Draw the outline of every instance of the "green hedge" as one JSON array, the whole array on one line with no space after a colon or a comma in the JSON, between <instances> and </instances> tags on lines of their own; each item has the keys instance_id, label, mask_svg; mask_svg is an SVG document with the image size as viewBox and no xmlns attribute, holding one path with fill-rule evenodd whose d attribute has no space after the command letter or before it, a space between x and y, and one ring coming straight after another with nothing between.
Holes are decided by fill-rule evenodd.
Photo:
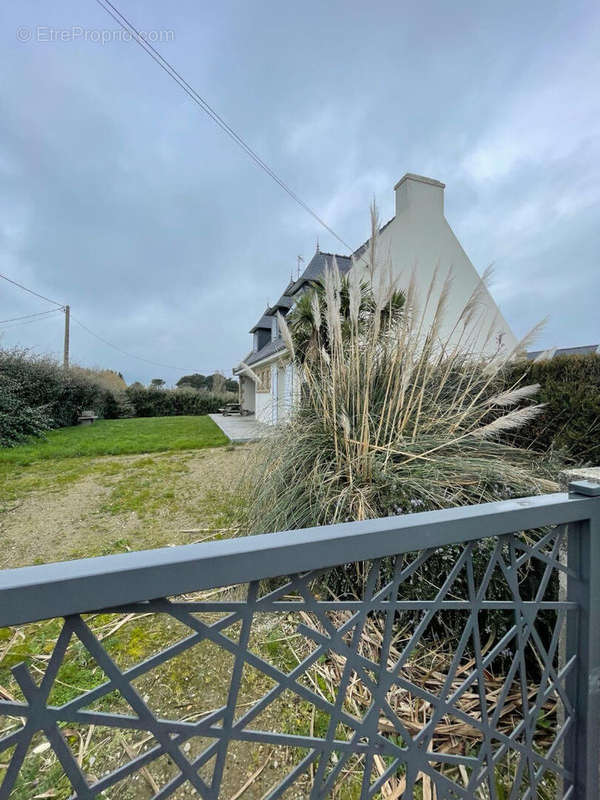
<instances>
[{"instance_id":1,"label":"green hedge","mask_svg":"<svg viewBox=\"0 0 600 800\"><path fill-rule=\"evenodd\" d=\"M137 386L131 386L126 391L127 396L133 408L136 417L168 416L181 415L203 415L217 412L225 403L237 400L237 395L229 394L220 395L201 391L180 389L171 390L167 389L141 388Z\"/></svg>"},{"instance_id":2,"label":"green hedge","mask_svg":"<svg viewBox=\"0 0 600 800\"><path fill-rule=\"evenodd\" d=\"M56 362L49 358L38 356L27 351L17 348L8 350L0 350L0 376L6 381L10 381L13 388L13 394L23 406L41 410L51 421L52 427L62 427L76 424L78 416L83 409L93 409L100 417L113 418L118 415L118 405L113 392L97 384L89 377L76 371L65 370Z\"/></svg>"},{"instance_id":3,"label":"green hedge","mask_svg":"<svg viewBox=\"0 0 600 800\"><path fill-rule=\"evenodd\" d=\"M594 354L582 356L558 356L550 360L527 364L520 362L514 365L508 376L509 381L514 381L524 374L528 383L539 383L541 387L536 400L547 404L543 414L519 431L515 438L519 443L539 450L560 449L579 464L600 465L600 356Z\"/></svg>"},{"instance_id":4,"label":"green hedge","mask_svg":"<svg viewBox=\"0 0 600 800\"><path fill-rule=\"evenodd\" d=\"M24 402L20 396L21 385L16 381L0 373L0 447L11 447L26 441L33 436L39 436L54 426L53 421L43 408L33 407Z\"/></svg>"}]
</instances>

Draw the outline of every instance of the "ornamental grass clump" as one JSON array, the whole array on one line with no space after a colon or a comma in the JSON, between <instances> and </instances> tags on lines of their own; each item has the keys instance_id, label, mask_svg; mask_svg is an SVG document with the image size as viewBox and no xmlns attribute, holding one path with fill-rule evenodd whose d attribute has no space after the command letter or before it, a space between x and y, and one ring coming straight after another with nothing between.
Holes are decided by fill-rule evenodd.
<instances>
[{"instance_id":1,"label":"ornamental grass clump","mask_svg":"<svg viewBox=\"0 0 600 800\"><path fill-rule=\"evenodd\" d=\"M279 325L294 367L297 398L290 420L260 447L257 467L252 477L251 522L255 531L275 531L483 502L556 490L549 476L556 473L539 454L503 443L499 437L534 419L544 408L533 400L539 387L517 379L506 385L506 367L534 336L536 329L511 350L496 341L497 319L485 318L483 299L487 291L484 277L455 320L449 318L448 301L452 288L452 274L436 270L424 299L417 294L414 274L400 287L387 264L379 262L377 248L378 221L373 213L371 243L345 276L341 276L335 261L322 280Z\"/></svg>"}]
</instances>

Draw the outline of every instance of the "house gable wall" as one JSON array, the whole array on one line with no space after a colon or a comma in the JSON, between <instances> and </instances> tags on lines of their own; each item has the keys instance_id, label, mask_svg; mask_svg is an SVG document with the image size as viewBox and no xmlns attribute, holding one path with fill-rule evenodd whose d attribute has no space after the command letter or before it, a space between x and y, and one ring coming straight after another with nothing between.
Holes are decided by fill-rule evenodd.
<instances>
[{"instance_id":1,"label":"house gable wall","mask_svg":"<svg viewBox=\"0 0 600 800\"><path fill-rule=\"evenodd\" d=\"M443 213L443 200L444 184L417 176L405 176L396 187L396 215L381 231L378 244L380 265L385 268L390 265L399 282L399 289L407 288L414 269L420 308L422 309L432 279L437 266L439 276L436 291L431 298L425 318L425 327L433 317L443 282L449 270L452 269L452 282L449 293L445 325L442 329L442 335L450 333L469 298L478 285L480 277L451 228ZM485 333L494 320L494 331L484 349L484 332L473 348L490 355L496 351L499 338L504 349L512 349L517 340L490 293L486 290L473 323L483 320L482 329Z\"/></svg>"},{"instance_id":2,"label":"house gable wall","mask_svg":"<svg viewBox=\"0 0 600 800\"><path fill-rule=\"evenodd\" d=\"M378 261L383 269L391 268L401 290L407 288L414 271L418 301L422 310L434 273L438 270L436 289L432 294L424 322L425 330L434 314L445 278L451 269L452 277L445 318L440 333L443 338L454 329L461 312L480 282L479 274L465 252L444 215L444 184L432 179L407 173L396 185L396 214L380 231L379 238ZM472 323L481 330L479 341L470 340L469 345L474 352L492 356L500 346L504 351L513 349L517 340L490 293L485 289ZM289 403L284 397L296 397L300 381L287 382L282 371L281 385L277 376L277 393L271 385L255 391L256 418L271 422L274 416L283 417L285 413L274 415L273 406L276 393L282 404ZM272 341L272 330L255 326L254 355L247 360L258 370L260 365L269 369L274 360L280 359L278 340ZM286 305L291 306L291 295L296 300L311 280L317 279L332 256L318 250L302 276L286 288ZM338 259L343 272L350 266L350 259L340 255ZM360 254L364 252L365 245L356 252L356 264L361 267ZM269 323L268 309L257 325ZM463 333L462 326L458 326L453 336L457 338ZM483 340L491 327L492 331L487 341ZM268 350L263 354L259 352L268 345Z\"/></svg>"}]
</instances>

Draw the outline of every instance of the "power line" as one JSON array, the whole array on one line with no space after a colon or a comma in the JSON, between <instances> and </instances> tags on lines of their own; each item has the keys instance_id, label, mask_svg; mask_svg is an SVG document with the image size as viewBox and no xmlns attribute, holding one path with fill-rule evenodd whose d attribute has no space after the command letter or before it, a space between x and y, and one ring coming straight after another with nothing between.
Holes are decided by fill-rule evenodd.
<instances>
[{"instance_id":1,"label":"power line","mask_svg":"<svg viewBox=\"0 0 600 800\"><path fill-rule=\"evenodd\" d=\"M108 0L95 0L122 28L132 35L135 40L153 59L226 134L267 174L298 204L351 253L354 249L346 242L303 200L274 172L247 143L209 104L158 51L147 41L143 37L131 22Z\"/></svg>"},{"instance_id":2,"label":"power line","mask_svg":"<svg viewBox=\"0 0 600 800\"><path fill-rule=\"evenodd\" d=\"M39 321L41 318L59 311L65 311L67 306L58 303L13 280L7 276L0 273L0 277L12 284L33 295L54 304L59 308L44 312L39 312L29 315L25 315L0 321L0 324L15 322L15 325L7 325L1 330L5 330ZM184 368L152 361L130 353L120 348L93 331L80 321L72 316L73 321L88 333L115 350L126 356L146 363L155 366L163 368L170 369L180 372L195 372L195 369ZM216 372L220 370L212 370Z\"/></svg>"},{"instance_id":3,"label":"power line","mask_svg":"<svg viewBox=\"0 0 600 800\"><path fill-rule=\"evenodd\" d=\"M0 273L0 278L1 278L16 286L29 293L39 298L57 306L61 309L64 309L64 304L60 303L42 295L26 287L20 283L12 279L5 275Z\"/></svg>"},{"instance_id":4,"label":"power line","mask_svg":"<svg viewBox=\"0 0 600 800\"><path fill-rule=\"evenodd\" d=\"M35 313L16 317L3 320L0 320L0 324L2 324L19 321L20 320L30 319L36 317L41 317L59 312L63 309L56 308L58 309L52 309L48 311L40 312ZM37 321L32 319L31 321Z\"/></svg>"},{"instance_id":5,"label":"power line","mask_svg":"<svg viewBox=\"0 0 600 800\"><path fill-rule=\"evenodd\" d=\"M186 372L193 373L197 371L197 368L185 368L152 361L125 351L119 347L93 331L72 315L71 319L88 333L106 345L112 348L123 355L141 361L150 365L173 370L180 372ZM213 372L217 372L219 370L213 370Z\"/></svg>"},{"instance_id":6,"label":"power line","mask_svg":"<svg viewBox=\"0 0 600 800\"><path fill-rule=\"evenodd\" d=\"M0 328L0 334L5 331L15 328L50 319L50 315L42 318L40 317L19 322L12 324L6 325ZM56 310L59 311L59 309Z\"/></svg>"}]
</instances>

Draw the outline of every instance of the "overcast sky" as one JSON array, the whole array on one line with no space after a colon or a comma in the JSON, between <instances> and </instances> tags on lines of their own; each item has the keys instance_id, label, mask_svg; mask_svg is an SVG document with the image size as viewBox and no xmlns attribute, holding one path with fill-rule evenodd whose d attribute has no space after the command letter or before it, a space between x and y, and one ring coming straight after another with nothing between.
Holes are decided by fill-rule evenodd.
<instances>
[{"instance_id":1,"label":"overcast sky","mask_svg":"<svg viewBox=\"0 0 600 800\"><path fill-rule=\"evenodd\" d=\"M495 262L494 296L518 336L547 314L551 316L539 346L600 343L600 5L596 2L347 2L225 2L113 0L140 30L165 32L156 47L249 143L345 240L356 246L367 237L369 200L375 195L384 221L393 214L393 185L408 170L445 181L446 217L478 270ZM73 323L71 359L84 365L120 369L128 382L162 376L170 384L187 371L229 370L248 352L249 331L267 303L277 299L301 255L309 261L318 235L323 251L341 247L221 132L136 43L116 40L116 23L92 0L3 3L0 14L0 271L60 303L70 303L74 318L127 352L182 369L154 367L116 352ZM62 353L62 317L2 329L1 346L21 345L58 356ZM52 307L0 280L0 320ZM61 35L76 41L47 41Z\"/></svg>"}]
</instances>

